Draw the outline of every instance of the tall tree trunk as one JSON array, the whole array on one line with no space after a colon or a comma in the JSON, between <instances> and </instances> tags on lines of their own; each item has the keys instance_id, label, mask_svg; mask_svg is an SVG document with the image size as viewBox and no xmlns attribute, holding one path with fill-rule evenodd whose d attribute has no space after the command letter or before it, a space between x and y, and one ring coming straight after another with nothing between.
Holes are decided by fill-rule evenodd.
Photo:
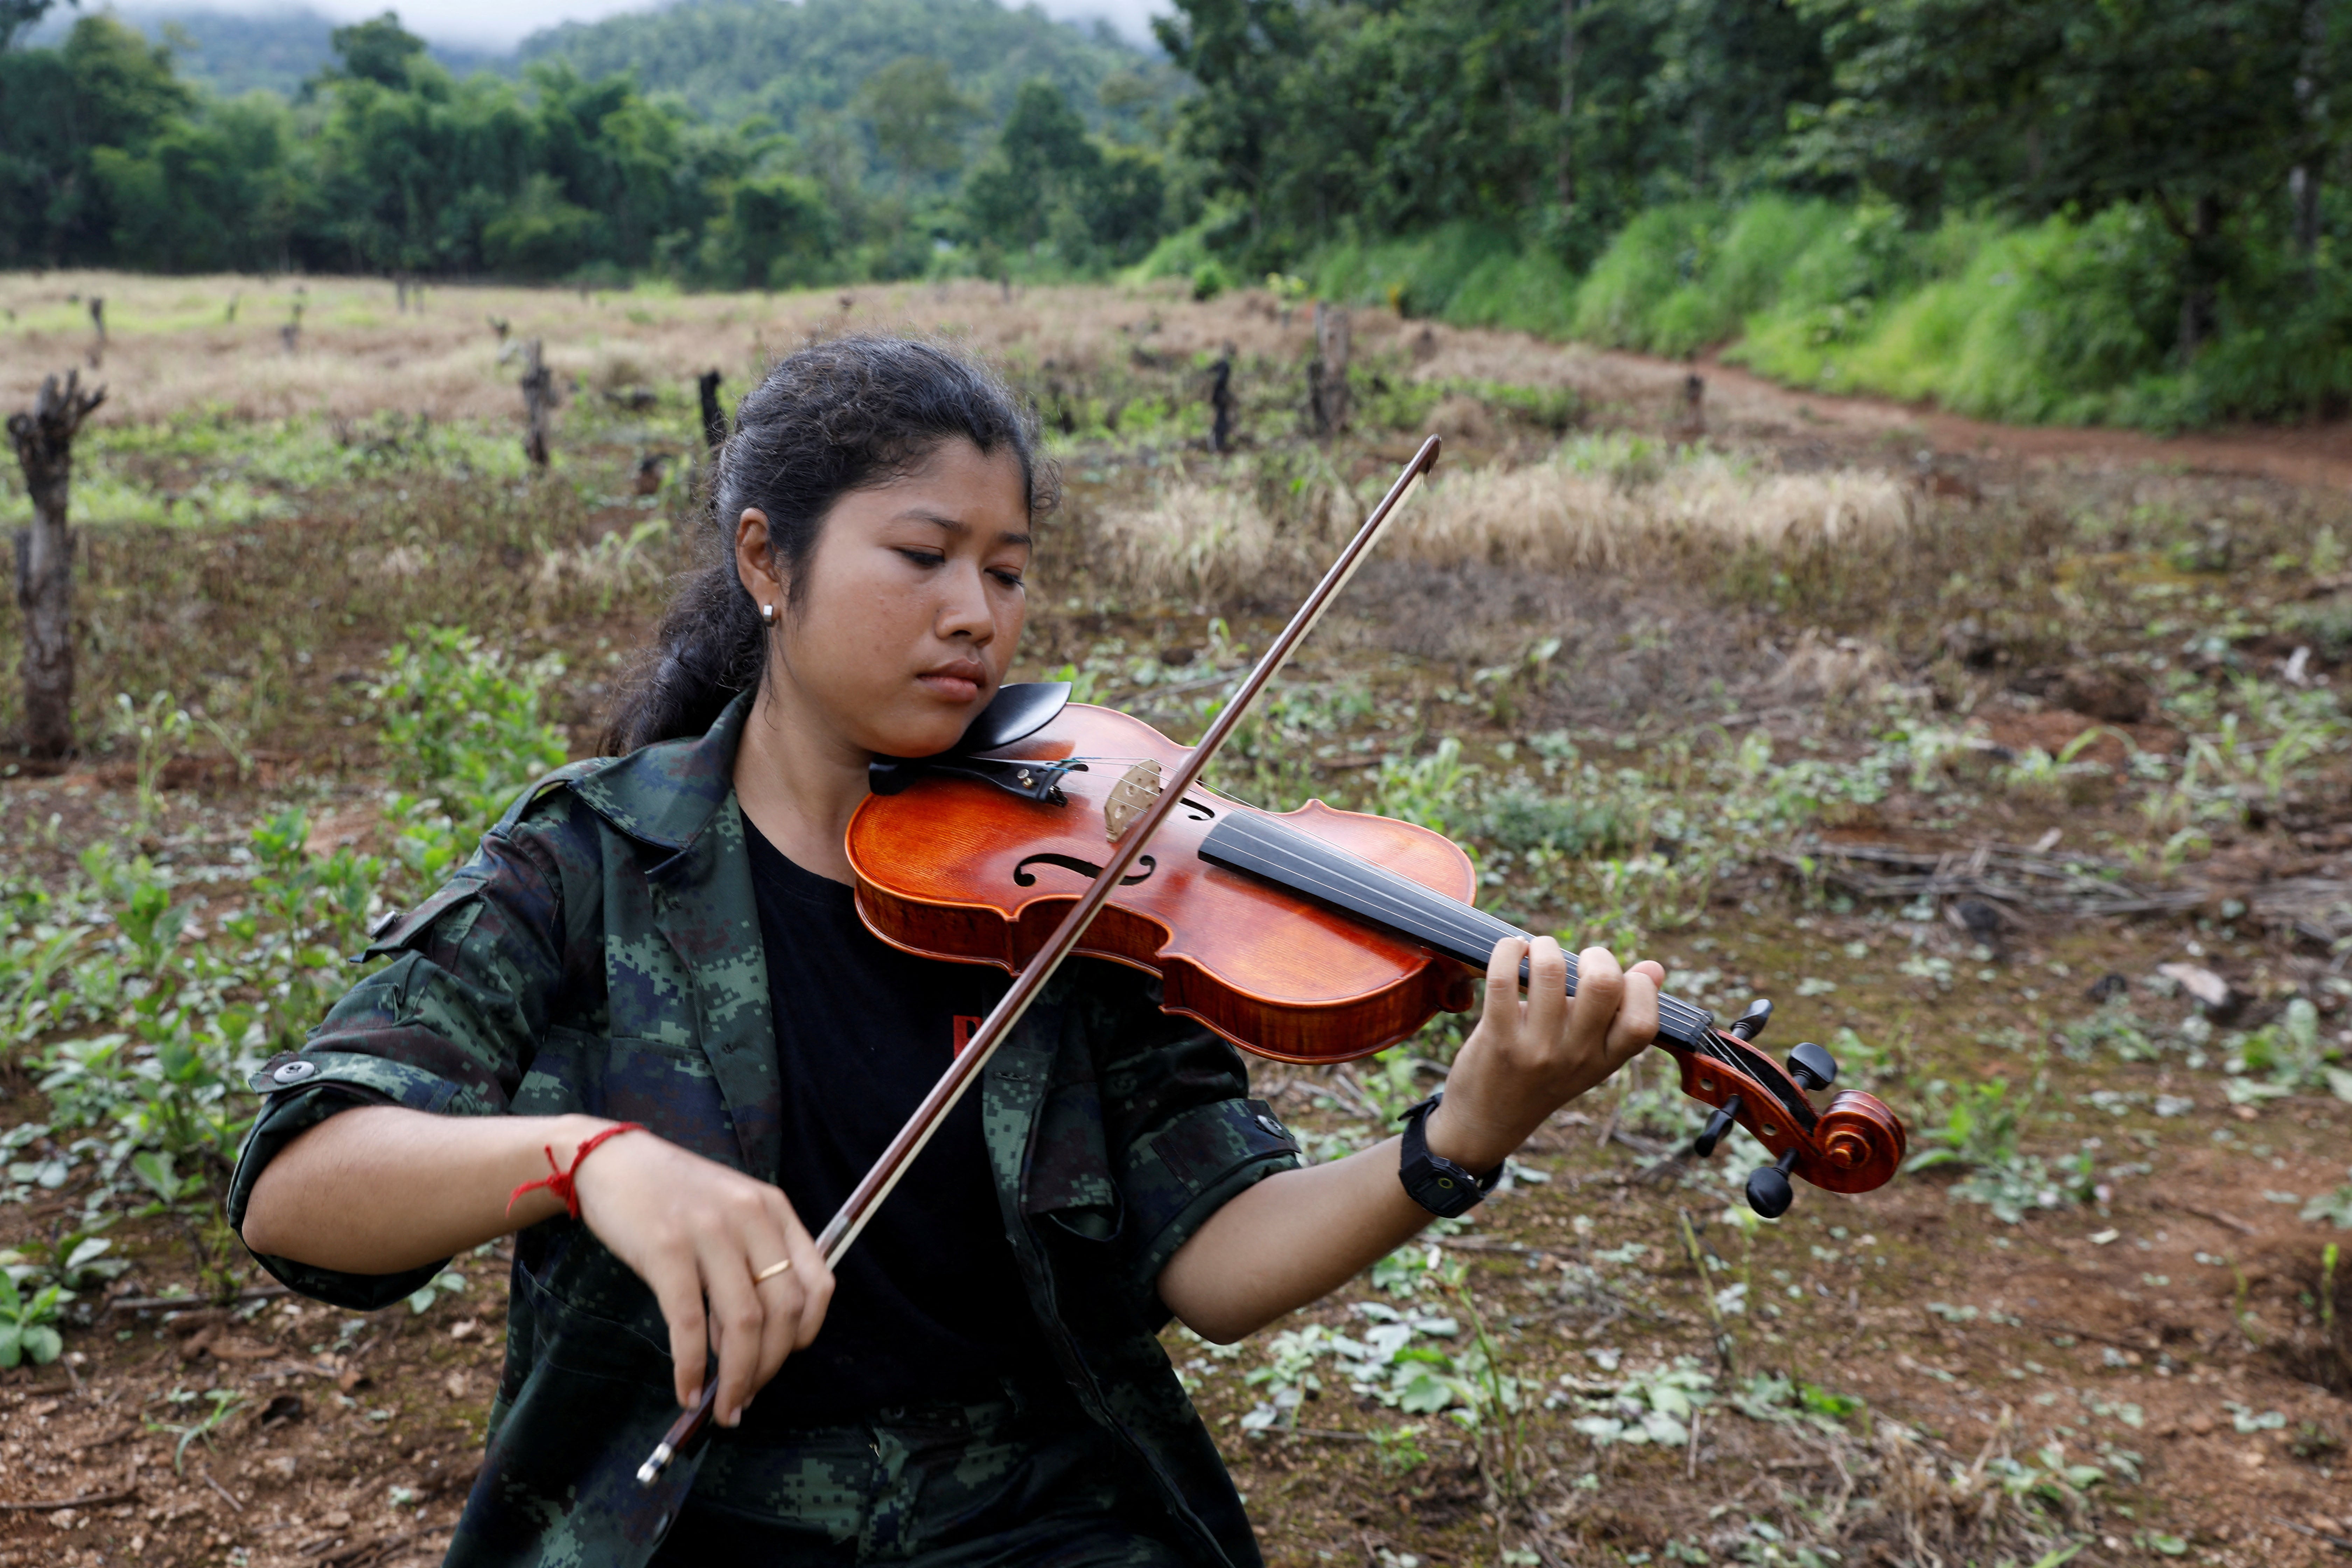
<instances>
[{"instance_id":1,"label":"tall tree trunk","mask_svg":"<svg viewBox=\"0 0 2352 1568\"><path fill-rule=\"evenodd\" d=\"M2193 209L2193 223L2187 238L2182 296L2179 325L2179 359L2184 367L2191 363L2216 330L2219 250L2222 212L2220 197L2209 194L2197 197Z\"/></svg>"},{"instance_id":2,"label":"tall tree trunk","mask_svg":"<svg viewBox=\"0 0 2352 1568\"><path fill-rule=\"evenodd\" d=\"M2309 132L2314 154L2298 163L2290 173L2294 240L2305 262L2307 286L2316 289L2316 247L2320 220L2321 164L2315 153L2324 142L2326 106L2319 89L2319 77L2326 65L2326 16L2322 0L2305 0L2302 17L2303 57L2294 86L2296 103Z\"/></svg>"},{"instance_id":3,"label":"tall tree trunk","mask_svg":"<svg viewBox=\"0 0 2352 1568\"><path fill-rule=\"evenodd\" d=\"M1563 221L1573 217L1577 197L1574 150L1574 120L1576 101L1576 74L1580 45L1577 25L1578 0L1561 0L1562 38L1560 59L1559 129L1556 178L1557 200Z\"/></svg>"},{"instance_id":4,"label":"tall tree trunk","mask_svg":"<svg viewBox=\"0 0 2352 1568\"><path fill-rule=\"evenodd\" d=\"M18 604L25 616L25 746L29 754L41 759L60 759L74 751L72 708L74 676L72 567L74 538L68 521L72 443L84 419L104 401L104 389L80 390L78 371L68 371L62 387L55 375L45 378L33 410L12 415L6 426L34 506L34 524L16 535Z\"/></svg>"}]
</instances>

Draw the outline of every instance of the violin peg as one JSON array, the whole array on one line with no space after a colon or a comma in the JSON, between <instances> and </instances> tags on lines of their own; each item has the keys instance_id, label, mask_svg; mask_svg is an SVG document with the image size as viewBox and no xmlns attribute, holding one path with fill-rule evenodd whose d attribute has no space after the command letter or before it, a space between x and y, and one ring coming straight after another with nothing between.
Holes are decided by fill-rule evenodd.
<instances>
[{"instance_id":1,"label":"violin peg","mask_svg":"<svg viewBox=\"0 0 2352 1568\"><path fill-rule=\"evenodd\" d=\"M1734 1095L1720 1108L1714 1110L1702 1131L1694 1141L1691 1150L1695 1157L1704 1159L1711 1156L1723 1137L1727 1135L1734 1124L1741 1103L1739 1096Z\"/></svg>"},{"instance_id":2,"label":"violin peg","mask_svg":"<svg viewBox=\"0 0 2352 1568\"><path fill-rule=\"evenodd\" d=\"M1728 1032L1744 1042L1752 1042L1762 1031L1769 1022L1773 1011L1773 1004L1769 999L1759 997L1751 1001L1748 1007L1731 1026Z\"/></svg>"},{"instance_id":3,"label":"violin peg","mask_svg":"<svg viewBox=\"0 0 2352 1568\"><path fill-rule=\"evenodd\" d=\"M1793 1190L1787 1175L1796 1163L1797 1154L1793 1147L1772 1164L1757 1168L1747 1181L1745 1194L1750 1208L1762 1218L1777 1219L1787 1212L1793 1201Z\"/></svg>"},{"instance_id":4,"label":"violin peg","mask_svg":"<svg viewBox=\"0 0 2352 1568\"><path fill-rule=\"evenodd\" d=\"M1795 1047L1785 1060L1791 1077L1804 1089L1816 1091L1827 1088L1835 1081L1839 1070L1836 1062L1827 1050L1816 1043L1803 1042Z\"/></svg>"}]
</instances>

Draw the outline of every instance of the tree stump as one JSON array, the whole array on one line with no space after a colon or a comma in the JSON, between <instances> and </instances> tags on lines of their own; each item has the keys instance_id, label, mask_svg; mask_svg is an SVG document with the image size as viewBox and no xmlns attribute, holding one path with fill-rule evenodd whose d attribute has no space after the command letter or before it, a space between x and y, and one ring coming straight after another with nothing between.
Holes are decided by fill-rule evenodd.
<instances>
[{"instance_id":1,"label":"tree stump","mask_svg":"<svg viewBox=\"0 0 2352 1568\"><path fill-rule=\"evenodd\" d=\"M519 384L524 396L527 418L525 447L527 458L534 467L544 469L550 462L549 417L557 402L552 375L544 363L542 340L535 338L527 342L524 351L524 372Z\"/></svg>"},{"instance_id":2,"label":"tree stump","mask_svg":"<svg viewBox=\"0 0 2352 1568\"><path fill-rule=\"evenodd\" d=\"M1343 433L1349 418L1349 368L1350 354L1349 312L1319 300L1315 308L1316 356L1309 368L1310 413L1316 435L1327 437Z\"/></svg>"},{"instance_id":3,"label":"tree stump","mask_svg":"<svg viewBox=\"0 0 2352 1568\"><path fill-rule=\"evenodd\" d=\"M1230 450L1234 424L1235 402L1231 387L1234 351L1229 345L1224 354L1211 366L1212 383L1210 396L1213 415L1211 449L1221 454Z\"/></svg>"},{"instance_id":4,"label":"tree stump","mask_svg":"<svg viewBox=\"0 0 2352 1568\"><path fill-rule=\"evenodd\" d=\"M722 377L717 369L703 372L697 379L705 446L709 452L716 454L727 437L727 421L718 395Z\"/></svg>"},{"instance_id":5,"label":"tree stump","mask_svg":"<svg viewBox=\"0 0 2352 1568\"><path fill-rule=\"evenodd\" d=\"M24 683L26 702L25 747L29 755L45 760L61 759L74 751L72 708L74 679L72 559L75 540L68 522L72 444L85 418L104 401L104 388L80 389L78 371L68 371L62 385L54 374L44 379L33 410L11 415L6 426L34 506L33 525L15 534L18 604L25 616Z\"/></svg>"}]
</instances>

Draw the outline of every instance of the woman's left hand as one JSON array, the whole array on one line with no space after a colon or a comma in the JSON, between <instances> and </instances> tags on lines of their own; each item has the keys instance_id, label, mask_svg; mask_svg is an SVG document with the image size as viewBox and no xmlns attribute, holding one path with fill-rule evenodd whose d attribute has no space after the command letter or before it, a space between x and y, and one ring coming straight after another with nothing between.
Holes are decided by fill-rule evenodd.
<instances>
[{"instance_id":1,"label":"woman's left hand","mask_svg":"<svg viewBox=\"0 0 2352 1568\"><path fill-rule=\"evenodd\" d=\"M1557 1109L1599 1084L1653 1041L1659 1025L1658 996L1665 977L1662 964L1647 960L1624 970L1606 948L1591 947L1578 955L1578 994L1566 996L1566 958L1556 941L1538 936L1531 942L1511 938L1499 942L1490 958L1484 1006L1478 1023L1448 1073L1444 1100L1426 1123L1427 1145L1435 1152L1477 1173L1496 1167ZM1521 997L1517 969L1524 957L1531 968L1527 994Z\"/></svg>"}]
</instances>

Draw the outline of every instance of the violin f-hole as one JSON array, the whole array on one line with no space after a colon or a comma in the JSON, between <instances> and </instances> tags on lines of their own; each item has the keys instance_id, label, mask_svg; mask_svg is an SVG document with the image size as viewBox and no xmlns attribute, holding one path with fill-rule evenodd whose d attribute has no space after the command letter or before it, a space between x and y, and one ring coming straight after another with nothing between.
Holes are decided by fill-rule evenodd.
<instances>
[{"instance_id":1,"label":"violin f-hole","mask_svg":"<svg viewBox=\"0 0 2352 1568\"><path fill-rule=\"evenodd\" d=\"M1092 880L1102 874L1103 867L1073 856L1048 852L1032 855L1021 860L1014 868L1013 878L1015 885L1024 888L1034 886L1038 879L1028 868L1040 864L1051 865L1079 873ZM1120 886L1132 886L1147 880L1156 870L1156 860L1149 854L1138 858L1137 863L1141 869L1120 879Z\"/></svg>"}]
</instances>

